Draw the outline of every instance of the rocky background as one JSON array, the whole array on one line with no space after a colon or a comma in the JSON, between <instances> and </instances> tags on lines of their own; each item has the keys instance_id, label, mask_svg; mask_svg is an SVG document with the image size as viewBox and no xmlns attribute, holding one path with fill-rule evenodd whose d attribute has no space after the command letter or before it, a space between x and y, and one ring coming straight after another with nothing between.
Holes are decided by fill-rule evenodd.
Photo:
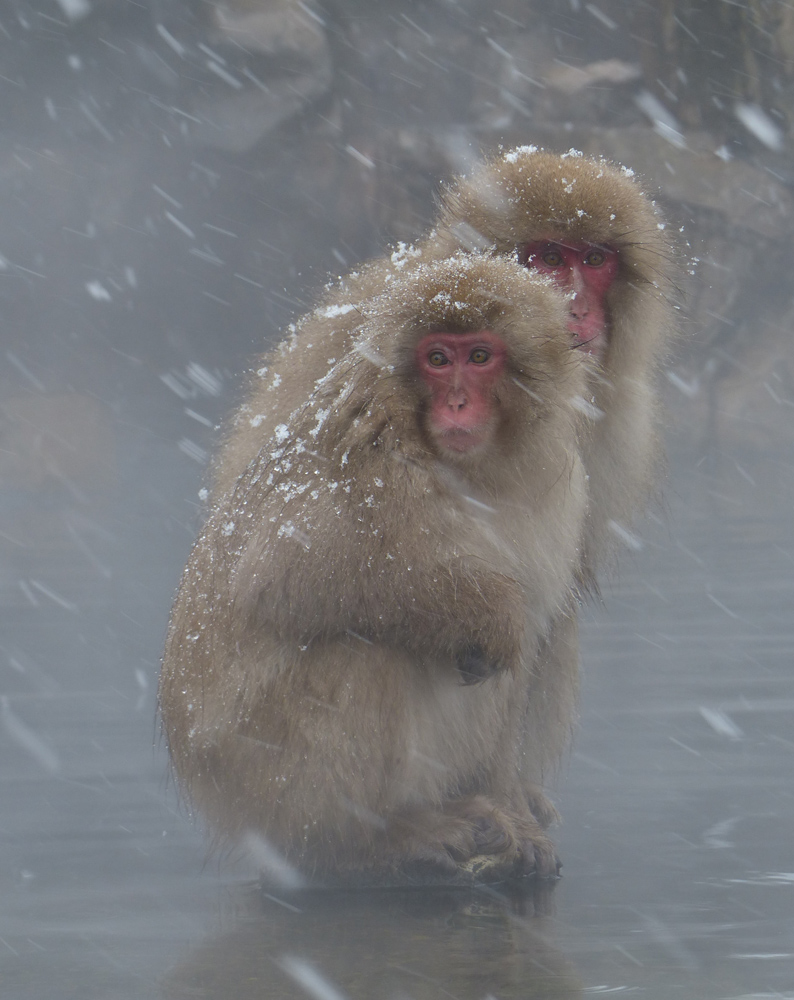
<instances>
[{"instance_id":1,"label":"rocky background","mask_svg":"<svg viewBox=\"0 0 794 1000\"><path fill-rule=\"evenodd\" d=\"M22 488L38 485L44 467L78 487L108 480L111 448L104 411L119 416L133 410L148 381L170 376L162 405L196 393L210 424L229 406L228 381L310 300L329 272L339 273L394 240L412 240L428 226L439 182L499 144L527 143L604 154L636 169L700 259L694 281L684 275L684 340L669 375L678 392L675 407L696 430L687 439L701 448L724 448L724 414L732 415L730 437L760 447L792 403L790 257L792 222L791 118L794 113L794 7L781 3L680 2L487 0L227 0L9 0L0 16L2 122L0 307L8 363L3 370L0 476ZM188 417L183 428L198 459L210 444L208 427ZM107 389L96 398L97 374Z\"/></svg>"}]
</instances>

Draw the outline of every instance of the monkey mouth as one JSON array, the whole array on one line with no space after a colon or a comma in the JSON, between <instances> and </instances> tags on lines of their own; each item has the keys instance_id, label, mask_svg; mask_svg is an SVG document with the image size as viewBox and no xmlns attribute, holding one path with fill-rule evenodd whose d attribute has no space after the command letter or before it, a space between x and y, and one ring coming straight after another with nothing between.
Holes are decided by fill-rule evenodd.
<instances>
[{"instance_id":1,"label":"monkey mouth","mask_svg":"<svg viewBox=\"0 0 794 1000\"><path fill-rule=\"evenodd\" d=\"M483 444L485 440L485 435L480 429L455 427L447 429L436 435L436 441L442 449L459 454L473 451Z\"/></svg>"}]
</instances>

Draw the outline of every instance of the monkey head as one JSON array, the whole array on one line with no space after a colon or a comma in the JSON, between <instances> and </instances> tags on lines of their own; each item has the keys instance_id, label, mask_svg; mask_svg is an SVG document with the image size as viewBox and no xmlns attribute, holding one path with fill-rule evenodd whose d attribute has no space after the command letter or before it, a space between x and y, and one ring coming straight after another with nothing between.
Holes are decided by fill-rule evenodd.
<instances>
[{"instance_id":1,"label":"monkey head","mask_svg":"<svg viewBox=\"0 0 794 1000\"><path fill-rule=\"evenodd\" d=\"M388 284L388 291L374 299L369 306L353 352L379 365L381 377L373 388L372 410L393 415L400 400L413 412L399 418L403 427L411 426L426 446L445 462L468 465L521 450L535 418L540 418L567 396L559 391L560 380L566 383L571 398L581 391L576 370L579 364L566 329L566 304L553 285L509 259L461 252L451 259L421 265ZM395 392L395 379L402 387Z\"/></svg>"},{"instance_id":2,"label":"monkey head","mask_svg":"<svg viewBox=\"0 0 794 1000\"><path fill-rule=\"evenodd\" d=\"M610 367L608 356L631 355L627 363L643 371L655 358L658 338L636 338L636 331L643 326L642 312L652 300L669 292L672 275L672 244L654 204L643 194L630 171L573 151L559 156L526 145L484 162L470 176L457 179L445 190L437 235L444 253L453 245L477 245L501 255L515 254L520 263L546 276L569 297L568 326L574 346Z\"/></svg>"}]
</instances>

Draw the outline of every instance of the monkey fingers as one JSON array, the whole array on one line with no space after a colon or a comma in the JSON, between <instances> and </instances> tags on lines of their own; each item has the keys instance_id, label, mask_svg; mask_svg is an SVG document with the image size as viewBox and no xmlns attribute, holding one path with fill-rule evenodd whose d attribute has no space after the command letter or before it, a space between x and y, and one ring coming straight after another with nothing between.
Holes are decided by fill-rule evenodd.
<instances>
[{"instance_id":1,"label":"monkey fingers","mask_svg":"<svg viewBox=\"0 0 794 1000\"><path fill-rule=\"evenodd\" d=\"M562 864L555 851L552 841L544 835L538 824L531 824L532 830L525 829L520 843L520 858L516 868L520 874L535 874L541 878L551 878L559 876Z\"/></svg>"},{"instance_id":2,"label":"monkey fingers","mask_svg":"<svg viewBox=\"0 0 794 1000\"><path fill-rule=\"evenodd\" d=\"M556 876L561 866L551 841L546 837L540 824L529 814L521 816L508 809L502 809L486 796L476 795L446 803L444 807L445 813L467 820L472 826L478 855L498 855L494 862L485 867L479 866L482 877L499 875L503 877L536 874L540 877Z\"/></svg>"},{"instance_id":3,"label":"monkey fingers","mask_svg":"<svg viewBox=\"0 0 794 1000\"><path fill-rule=\"evenodd\" d=\"M477 854L506 854L511 861L516 854L517 843L512 833L512 821L489 799L481 794L460 799L450 800L444 804L444 813L449 816L455 816L468 822L471 826Z\"/></svg>"}]
</instances>

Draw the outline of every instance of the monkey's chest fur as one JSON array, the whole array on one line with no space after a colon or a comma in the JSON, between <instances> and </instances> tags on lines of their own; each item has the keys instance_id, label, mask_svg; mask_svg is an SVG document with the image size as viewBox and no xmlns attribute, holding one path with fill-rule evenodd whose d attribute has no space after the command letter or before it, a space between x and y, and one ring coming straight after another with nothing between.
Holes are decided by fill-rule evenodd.
<instances>
[{"instance_id":1,"label":"monkey's chest fur","mask_svg":"<svg viewBox=\"0 0 794 1000\"><path fill-rule=\"evenodd\" d=\"M242 614L244 595L234 594L229 567L218 571L219 555L198 548L199 570L190 571L179 598L181 627L170 636L171 670L164 675L161 697L175 765L194 802L215 830L234 839L254 830L290 859L323 873L377 856L384 838L389 841L393 819L487 792L519 811L526 810L521 784L524 724L538 640L559 608L557 595L570 579L577 557L577 539L558 527L552 510L583 499L570 484L546 491L541 510L529 508L511 496L497 506L477 496L451 497L431 537L420 530L411 547L381 537L381 550L394 549L395 558L358 567L360 589L336 592L340 569L339 546L355 556L364 528L356 504L346 528L337 517L326 544L318 533L306 549L283 532L260 553L259 588L285 551L284 578L303 572L310 583L295 593L277 591L268 598L280 602L281 618L262 613L259 601ZM504 662L479 684L464 685L456 667L454 641L473 635L487 652L504 644ZM359 617L334 619L334 609L360 602ZM514 630L517 658L512 661L504 632ZM335 628L317 632L317 621L336 621ZM516 605L506 609L504 591Z\"/></svg>"}]
</instances>

